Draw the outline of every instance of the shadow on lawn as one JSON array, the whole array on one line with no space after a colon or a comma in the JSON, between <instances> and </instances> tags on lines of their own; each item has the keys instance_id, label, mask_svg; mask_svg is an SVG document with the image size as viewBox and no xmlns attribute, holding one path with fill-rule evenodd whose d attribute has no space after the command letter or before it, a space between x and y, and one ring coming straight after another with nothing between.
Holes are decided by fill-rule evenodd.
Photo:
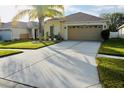
<instances>
[{"instance_id":1,"label":"shadow on lawn","mask_svg":"<svg viewBox=\"0 0 124 93\"><path fill-rule=\"evenodd\" d=\"M119 51L108 47L106 49L105 47L102 49L100 49L99 54L104 54L109 55L120 56L124 57L124 51L123 53L124 49L123 47L123 51Z\"/></svg>"},{"instance_id":2,"label":"shadow on lawn","mask_svg":"<svg viewBox=\"0 0 124 93\"><path fill-rule=\"evenodd\" d=\"M110 39L104 42L103 41L103 46L101 47L105 48L103 47L108 47L117 48L124 49L124 39L116 38L114 39Z\"/></svg>"},{"instance_id":3,"label":"shadow on lawn","mask_svg":"<svg viewBox=\"0 0 124 93\"><path fill-rule=\"evenodd\" d=\"M104 65L105 66L101 65L98 65L98 69L100 80L103 86L103 87L108 88L124 88L124 71L117 69L119 70L117 70L113 68L113 69L109 67L107 67ZM116 65L118 65L117 63Z\"/></svg>"},{"instance_id":4,"label":"shadow on lawn","mask_svg":"<svg viewBox=\"0 0 124 93\"><path fill-rule=\"evenodd\" d=\"M4 45L2 46L6 45L10 45L20 43L24 43L29 41L27 40L28 41L24 41L20 40L22 41L2 41L1 40L0 45Z\"/></svg>"}]
</instances>

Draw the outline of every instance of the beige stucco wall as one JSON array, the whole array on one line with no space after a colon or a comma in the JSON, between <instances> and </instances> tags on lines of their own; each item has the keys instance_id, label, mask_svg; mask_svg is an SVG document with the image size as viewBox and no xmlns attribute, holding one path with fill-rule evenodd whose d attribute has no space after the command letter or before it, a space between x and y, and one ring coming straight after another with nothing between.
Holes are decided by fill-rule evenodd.
<instances>
[{"instance_id":1,"label":"beige stucco wall","mask_svg":"<svg viewBox=\"0 0 124 93\"><path fill-rule=\"evenodd\" d=\"M120 38L124 38L124 28L123 26L120 30L119 28L119 36Z\"/></svg>"},{"instance_id":2,"label":"beige stucco wall","mask_svg":"<svg viewBox=\"0 0 124 93\"><path fill-rule=\"evenodd\" d=\"M90 22L61 22L58 20L50 20L52 21L48 21L45 23L45 27L44 30L45 28L45 33L48 32L49 34L50 30L50 26L54 26L55 27L54 32L54 34L60 33L61 36L66 40L68 40L68 26L79 25L103 25L103 29L107 29L107 25L106 22L101 21L97 22L99 21L93 22L88 21ZM106 28L104 28L105 25Z\"/></svg>"},{"instance_id":3,"label":"beige stucco wall","mask_svg":"<svg viewBox=\"0 0 124 93\"><path fill-rule=\"evenodd\" d=\"M29 33L28 29L16 28L12 28L12 39L20 39L20 34L28 34Z\"/></svg>"},{"instance_id":4,"label":"beige stucco wall","mask_svg":"<svg viewBox=\"0 0 124 93\"><path fill-rule=\"evenodd\" d=\"M84 21L86 22L80 21L82 22L66 22L64 23L64 27L66 27L66 29L64 29L64 39L67 40L68 40L68 26L72 26L83 25L103 25L103 27L102 29L108 29L107 28L107 26L106 22L101 21L97 22L99 21L86 21L88 22ZM105 25L106 27L106 28L104 28Z\"/></svg>"},{"instance_id":5,"label":"beige stucco wall","mask_svg":"<svg viewBox=\"0 0 124 93\"><path fill-rule=\"evenodd\" d=\"M44 28L44 32L47 33L47 31L50 36L50 26L54 26L54 35L56 35L61 34L59 35L63 36L62 32L63 34L63 22L61 22L57 20L51 20L53 21L49 21L45 22ZM45 35L46 35L46 34L45 33Z\"/></svg>"}]
</instances>

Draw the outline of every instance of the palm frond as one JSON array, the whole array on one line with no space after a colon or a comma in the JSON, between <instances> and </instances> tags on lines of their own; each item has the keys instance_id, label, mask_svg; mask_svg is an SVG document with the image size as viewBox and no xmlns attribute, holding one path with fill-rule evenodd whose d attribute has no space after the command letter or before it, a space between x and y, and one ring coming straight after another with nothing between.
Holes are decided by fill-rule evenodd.
<instances>
[{"instance_id":1,"label":"palm frond","mask_svg":"<svg viewBox=\"0 0 124 93\"><path fill-rule=\"evenodd\" d=\"M37 19L37 15L38 17L36 9L32 9L29 13L29 20L33 20Z\"/></svg>"},{"instance_id":2,"label":"palm frond","mask_svg":"<svg viewBox=\"0 0 124 93\"><path fill-rule=\"evenodd\" d=\"M23 10L17 13L17 15L12 18L12 26L16 26L17 21L26 15L28 15L30 13L31 9L26 9L28 10Z\"/></svg>"},{"instance_id":3,"label":"palm frond","mask_svg":"<svg viewBox=\"0 0 124 93\"><path fill-rule=\"evenodd\" d=\"M60 9L64 11L64 6L62 5L49 5L49 7L53 9L54 8Z\"/></svg>"},{"instance_id":4,"label":"palm frond","mask_svg":"<svg viewBox=\"0 0 124 93\"><path fill-rule=\"evenodd\" d=\"M48 9L47 14L46 12L45 16L50 17L55 17L60 16L58 17L63 16L63 12L62 12L58 10L52 9Z\"/></svg>"}]
</instances>

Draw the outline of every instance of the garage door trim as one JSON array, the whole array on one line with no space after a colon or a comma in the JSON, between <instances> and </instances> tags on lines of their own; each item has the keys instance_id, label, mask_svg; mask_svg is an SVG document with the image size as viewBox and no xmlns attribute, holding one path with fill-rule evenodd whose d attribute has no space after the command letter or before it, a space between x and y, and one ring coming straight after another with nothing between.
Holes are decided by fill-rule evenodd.
<instances>
[{"instance_id":1,"label":"garage door trim","mask_svg":"<svg viewBox=\"0 0 124 93\"><path fill-rule=\"evenodd\" d=\"M67 30L68 34L68 40L101 40L101 35L100 34L103 28L103 25L73 25L69 26L68 24L68 32ZM78 32L80 33L77 33Z\"/></svg>"}]
</instances>

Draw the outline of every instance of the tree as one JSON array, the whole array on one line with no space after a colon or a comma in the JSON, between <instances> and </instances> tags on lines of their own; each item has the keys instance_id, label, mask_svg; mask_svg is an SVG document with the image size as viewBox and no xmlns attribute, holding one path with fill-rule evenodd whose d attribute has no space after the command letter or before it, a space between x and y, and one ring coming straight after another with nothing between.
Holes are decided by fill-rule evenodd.
<instances>
[{"instance_id":1,"label":"tree","mask_svg":"<svg viewBox=\"0 0 124 93\"><path fill-rule=\"evenodd\" d=\"M124 25L124 13L104 13L100 15L101 17L109 21L108 22L108 23L110 31L117 31L118 27L122 25L123 23Z\"/></svg>"},{"instance_id":2,"label":"tree","mask_svg":"<svg viewBox=\"0 0 124 93\"><path fill-rule=\"evenodd\" d=\"M33 20L38 19L39 25L39 31L40 35L39 39L41 42L42 38L42 37L44 33L44 28L43 23L44 25L44 19L48 17L50 18L63 16L64 10L64 6L62 5L33 5L31 9L29 9L23 10L16 14L17 15L13 17L12 22L15 27L17 21L24 16L28 15L29 16L29 20Z\"/></svg>"}]
</instances>

